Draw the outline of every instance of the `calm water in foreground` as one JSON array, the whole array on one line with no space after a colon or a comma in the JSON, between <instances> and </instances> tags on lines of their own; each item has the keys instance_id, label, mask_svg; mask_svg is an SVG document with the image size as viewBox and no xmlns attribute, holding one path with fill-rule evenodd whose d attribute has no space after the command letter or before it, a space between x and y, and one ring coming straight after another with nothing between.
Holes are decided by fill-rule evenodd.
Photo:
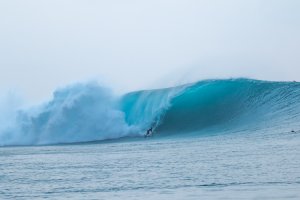
<instances>
[{"instance_id":1,"label":"calm water in foreground","mask_svg":"<svg viewBox=\"0 0 300 200\"><path fill-rule=\"evenodd\" d=\"M213 136L187 137L153 138L90 144L22 147L6 147L0 148L0 199L113 199L300 199L300 133L287 133L256 133L222 134Z\"/></svg>"}]
</instances>

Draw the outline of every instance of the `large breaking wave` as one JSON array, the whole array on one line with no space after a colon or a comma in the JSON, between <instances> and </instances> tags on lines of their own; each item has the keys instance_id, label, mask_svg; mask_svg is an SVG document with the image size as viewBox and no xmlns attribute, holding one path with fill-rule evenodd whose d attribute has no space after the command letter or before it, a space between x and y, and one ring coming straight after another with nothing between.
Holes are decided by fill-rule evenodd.
<instances>
[{"instance_id":1,"label":"large breaking wave","mask_svg":"<svg viewBox=\"0 0 300 200\"><path fill-rule=\"evenodd\" d=\"M241 129L260 129L280 126L289 129L299 129L300 109L300 84L295 82L272 82L244 79L229 79L225 80L207 80L175 87L162 89L132 92L119 97L114 96L110 90L100 86L96 83L78 84L61 89L55 92L51 101L35 108L13 111L12 117L0 126L0 145L32 145L83 142L130 137L143 136L145 130L151 126L155 128L155 135L160 136L174 134L183 134L192 133L201 134L209 131L220 132L225 130L234 131Z\"/></svg>"}]
</instances>

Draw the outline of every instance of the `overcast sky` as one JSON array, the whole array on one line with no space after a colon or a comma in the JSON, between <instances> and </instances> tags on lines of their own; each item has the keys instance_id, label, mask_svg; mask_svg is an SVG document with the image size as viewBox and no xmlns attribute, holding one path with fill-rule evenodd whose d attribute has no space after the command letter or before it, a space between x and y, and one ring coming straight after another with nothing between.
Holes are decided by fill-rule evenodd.
<instances>
[{"instance_id":1,"label":"overcast sky","mask_svg":"<svg viewBox=\"0 0 300 200\"><path fill-rule=\"evenodd\" d=\"M0 5L0 91L15 90L21 91L27 98L34 100L41 100L49 97L55 89L71 83L84 81L92 79L105 83L118 91L124 91L164 86L178 82L209 78L244 77L272 80L300 80L300 0L294 0L133 0L1 0Z\"/></svg>"}]
</instances>

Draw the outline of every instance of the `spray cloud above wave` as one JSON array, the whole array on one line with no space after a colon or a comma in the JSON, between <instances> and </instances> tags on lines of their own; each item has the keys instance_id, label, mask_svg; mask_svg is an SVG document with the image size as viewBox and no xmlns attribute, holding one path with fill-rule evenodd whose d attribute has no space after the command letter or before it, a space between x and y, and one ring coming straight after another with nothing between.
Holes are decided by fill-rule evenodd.
<instances>
[{"instance_id":1,"label":"spray cloud above wave","mask_svg":"<svg viewBox=\"0 0 300 200\"><path fill-rule=\"evenodd\" d=\"M8 126L0 133L0 145L7 145L11 144L18 145L47 144L60 143L81 142L108 139L117 138L130 135L138 135L139 131L137 127L126 125L124 113L117 109L117 98L113 96L110 90L102 87L95 83L89 83L85 84L78 84L55 91L51 101L33 109L19 110L15 115L14 122L10 122Z\"/></svg>"}]
</instances>

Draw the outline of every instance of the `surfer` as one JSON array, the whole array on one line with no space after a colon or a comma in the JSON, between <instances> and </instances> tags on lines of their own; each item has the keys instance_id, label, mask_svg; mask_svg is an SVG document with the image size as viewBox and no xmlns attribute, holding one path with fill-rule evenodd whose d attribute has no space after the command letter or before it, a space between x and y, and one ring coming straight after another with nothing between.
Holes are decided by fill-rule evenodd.
<instances>
[{"instance_id":1,"label":"surfer","mask_svg":"<svg viewBox=\"0 0 300 200\"><path fill-rule=\"evenodd\" d=\"M153 133L153 127L149 128L151 129L148 129L145 135L145 137L148 137L152 135Z\"/></svg>"}]
</instances>

